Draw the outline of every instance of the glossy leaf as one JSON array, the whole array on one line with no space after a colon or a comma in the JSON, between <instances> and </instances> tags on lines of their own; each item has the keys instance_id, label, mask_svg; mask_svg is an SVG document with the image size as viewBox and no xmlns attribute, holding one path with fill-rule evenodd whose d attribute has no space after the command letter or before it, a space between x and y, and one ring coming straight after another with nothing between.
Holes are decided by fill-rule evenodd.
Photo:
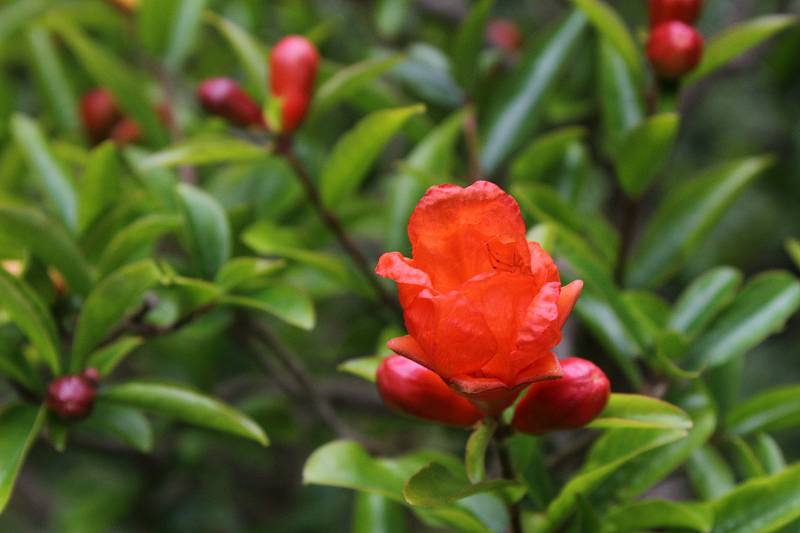
<instances>
[{"instance_id":1,"label":"glossy leaf","mask_svg":"<svg viewBox=\"0 0 800 533\"><path fill-rule=\"evenodd\" d=\"M555 496L556 492L555 484L546 465L540 438L518 433L507 439L507 443L513 468L519 479L527 488L528 496L535 504L538 510L545 509Z\"/></svg>"},{"instance_id":2,"label":"glossy leaf","mask_svg":"<svg viewBox=\"0 0 800 533\"><path fill-rule=\"evenodd\" d=\"M711 500L719 498L733 489L736 483L732 470L716 449L707 444L693 451L687 463L687 472L695 490L700 498L704 500Z\"/></svg>"},{"instance_id":3,"label":"glossy leaf","mask_svg":"<svg viewBox=\"0 0 800 533\"><path fill-rule=\"evenodd\" d=\"M484 42L486 24L495 0L478 0L471 8L468 14L463 20L455 37L453 45L453 57L454 73L457 80L464 89L469 91L475 82L475 76L477 71L475 63Z\"/></svg>"},{"instance_id":4,"label":"glossy leaf","mask_svg":"<svg viewBox=\"0 0 800 533\"><path fill-rule=\"evenodd\" d=\"M710 231L714 228L731 204L772 162L767 158L748 158L721 165L671 190L647 224L640 240L633 250L626 268L626 283L635 287L656 287L669 277L700 247Z\"/></svg>"},{"instance_id":5,"label":"glossy leaf","mask_svg":"<svg viewBox=\"0 0 800 533\"><path fill-rule=\"evenodd\" d=\"M207 396L186 388L167 384L131 381L123 384L108 387L99 394L100 400L136 408L182 421L187 423L228 433L251 439L265 446L268 444L268 439L262 428L254 421L227 405Z\"/></svg>"},{"instance_id":6,"label":"glossy leaf","mask_svg":"<svg viewBox=\"0 0 800 533\"><path fill-rule=\"evenodd\" d=\"M739 475L740 479L745 480L764 476L766 473L758 458L753 450L745 440L739 437L732 437L725 443L728 454Z\"/></svg>"},{"instance_id":7,"label":"glossy leaf","mask_svg":"<svg viewBox=\"0 0 800 533\"><path fill-rule=\"evenodd\" d=\"M622 142L616 158L616 166L621 186L628 195L635 198L641 196L648 188L669 157L678 132L679 118L676 113L664 113L650 117L626 134Z\"/></svg>"},{"instance_id":8,"label":"glossy leaf","mask_svg":"<svg viewBox=\"0 0 800 533\"><path fill-rule=\"evenodd\" d=\"M150 422L139 410L101 401L94 408L90 417L80 425L89 429L110 435L115 438L141 452L146 453L152 451L154 440L153 432Z\"/></svg>"},{"instance_id":9,"label":"glossy leaf","mask_svg":"<svg viewBox=\"0 0 800 533\"><path fill-rule=\"evenodd\" d=\"M285 262L282 260L272 260L253 257L236 257L225 263L218 272L215 279L215 283L223 289L229 291L234 290L261 280L268 277L275 272L285 267Z\"/></svg>"},{"instance_id":10,"label":"glossy leaf","mask_svg":"<svg viewBox=\"0 0 800 533\"><path fill-rule=\"evenodd\" d=\"M215 198L198 188L187 184L179 184L177 188L178 195L181 201L195 260L200 271L206 278L212 278L223 264L229 259L231 252L231 231L225 211Z\"/></svg>"},{"instance_id":11,"label":"glossy leaf","mask_svg":"<svg viewBox=\"0 0 800 533\"><path fill-rule=\"evenodd\" d=\"M78 226L81 232L85 231L96 218L109 208L119 199L121 192L121 183L120 176L122 172L115 144L111 141L107 141L92 150L82 176L79 183L78 196Z\"/></svg>"},{"instance_id":12,"label":"glossy leaf","mask_svg":"<svg viewBox=\"0 0 800 533\"><path fill-rule=\"evenodd\" d=\"M623 533L659 529L671 528L703 532L710 532L714 522L713 512L708 506L696 503L664 500L646 500L621 506L615 508L605 515L603 522L607 530L616 533Z\"/></svg>"},{"instance_id":13,"label":"glossy leaf","mask_svg":"<svg viewBox=\"0 0 800 533\"><path fill-rule=\"evenodd\" d=\"M435 507L454 502L475 494L503 489L515 486L516 482L512 480L497 479L475 483L470 483L468 479L456 475L452 471L438 463L431 463L416 473L407 481L403 491L403 495L408 503L414 506L429 507Z\"/></svg>"},{"instance_id":14,"label":"glossy leaf","mask_svg":"<svg viewBox=\"0 0 800 533\"><path fill-rule=\"evenodd\" d=\"M355 497L355 501L351 533L404 533L406 529L403 508L399 504L379 495L359 492Z\"/></svg>"},{"instance_id":15,"label":"glossy leaf","mask_svg":"<svg viewBox=\"0 0 800 533\"><path fill-rule=\"evenodd\" d=\"M630 69L635 73L635 78L641 78L639 49L622 19L610 5L601 0L572 0L586 15L598 31L618 52L625 61Z\"/></svg>"},{"instance_id":16,"label":"glossy leaf","mask_svg":"<svg viewBox=\"0 0 800 533\"><path fill-rule=\"evenodd\" d=\"M360 121L356 126L341 137L335 146L324 167L320 180L320 192L326 205L335 206L355 193L372 165L390 140L409 118L425 111L425 106L414 105L407 107L376 111Z\"/></svg>"},{"instance_id":17,"label":"glossy leaf","mask_svg":"<svg viewBox=\"0 0 800 533\"><path fill-rule=\"evenodd\" d=\"M764 468L767 474L775 474L785 469L787 465L784 454L776 440L768 434L762 432L756 434L754 440L753 449L759 462Z\"/></svg>"},{"instance_id":18,"label":"glossy leaf","mask_svg":"<svg viewBox=\"0 0 800 533\"><path fill-rule=\"evenodd\" d=\"M721 266L708 271L693 281L681 294L673 308L668 324L670 329L692 338L703 331L733 300L742 281L742 273L733 267Z\"/></svg>"},{"instance_id":19,"label":"glossy leaf","mask_svg":"<svg viewBox=\"0 0 800 533\"><path fill-rule=\"evenodd\" d=\"M26 458L28 452L40 433L44 421L46 417L46 411L44 407L37 407L30 405L12 405L0 410L0 464L0 514L4 510L10 497L17 477Z\"/></svg>"},{"instance_id":20,"label":"glossy leaf","mask_svg":"<svg viewBox=\"0 0 800 533\"><path fill-rule=\"evenodd\" d=\"M485 459L488 448L497 427L496 421L490 419L486 419L479 424L473 431L467 441L465 456L465 467L468 479L473 483L478 483L484 481L486 477Z\"/></svg>"},{"instance_id":21,"label":"glossy leaf","mask_svg":"<svg viewBox=\"0 0 800 533\"><path fill-rule=\"evenodd\" d=\"M617 428L621 427L636 428L690 429L692 425L691 419L686 413L676 406L661 400L646 396L633 394L613 393L606 407L588 426L594 428Z\"/></svg>"},{"instance_id":22,"label":"glossy leaf","mask_svg":"<svg viewBox=\"0 0 800 533\"><path fill-rule=\"evenodd\" d=\"M254 309L268 313L292 325L305 330L310 330L314 328L316 318L313 303L305 292L289 285L280 284L270 286L244 296L227 295L222 298L222 303Z\"/></svg>"},{"instance_id":23,"label":"glossy leaf","mask_svg":"<svg viewBox=\"0 0 800 533\"><path fill-rule=\"evenodd\" d=\"M116 341L91 353L87 358L86 367L97 369L101 376L106 376L112 373L118 364L129 354L143 343L144 339L140 337L124 337Z\"/></svg>"},{"instance_id":24,"label":"glossy leaf","mask_svg":"<svg viewBox=\"0 0 800 533\"><path fill-rule=\"evenodd\" d=\"M642 123L645 115L642 91L634 78L631 69L617 49L604 39L601 39L599 49L599 92L602 116L607 146L612 153L617 153L623 140L636 126Z\"/></svg>"},{"instance_id":25,"label":"glossy leaf","mask_svg":"<svg viewBox=\"0 0 800 533\"><path fill-rule=\"evenodd\" d=\"M582 34L587 22L582 12L576 11L565 20L546 44L540 49L527 54L518 68L517 74L508 87L500 89L489 114L487 126L483 135L483 145L481 149L481 168L488 175L493 174L506 158L524 143L535 126L535 118L539 112L545 95L554 84L572 51Z\"/></svg>"},{"instance_id":26,"label":"glossy leaf","mask_svg":"<svg viewBox=\"0 0 800 533\"><path fill-rule=\"evenodd\" d=\"M163 63L169 68L176 69L182 65L192 50L199 32L203 13L208 0L180 0L173 21L169 39Z\"/></svg>"},{"instance_id":27,"label":"glossy leaf","mask_svg":"<svg viewBox=\"0 0 800 533\"><path fill-rule=\"evenodd\" d=\"M572 144L584 138L587 132L585 128L574 126L567 126L537 137L511 162L509 174L512 180L516 182L539 181L545 176L545 172L565 157L567 151Z\"/></svg>"},{"instance_id":28,"label":"glossy leaf","mask_svg":"<svg viewBox=\"0 0 800 533\"><path fill-rule=\"evenodd\" d=\"M715 322L692 346L687 364L690 368L697 369L718 366L745 354L771 335L781 330L786 322L800 307L800 282L792 275L786 272L775 271L763 274L750 281L720 317Z\"/></svg>"},{"instance_id":29,"label":"glossy leaf","mask_svg":"<svg viewBox=\"0 0 800 533\"><path fill-rule=\"evenodd\" d=\"M219 31L230 44L235 52L248 78L248 84L254 91L258 102L266 102L268 95L268 75L266 58L267 54L266 49L255 37L233 22L217 15L208 10L205 15L206 20Z\"/></svg>"},{"instance_id":30,"label":"glossy leaf","mask_svg":"<svg viewBox=\"0 0 800 533\"><path fill-rule=\"evenodd\" d=\"M759 431L772 431L800 425L800 385L794 385L768 390L756 395L734 407L729 414L726 420L726 427L728 432L733 435L745 435Z\"/></svg>"},{"instance_id":31,"label":"glossy leaf","mask_svg":"<svg viewBox=\"0 0 800 533\"><path fill-rule=\"evenodd\" d=\"M183 165L190 165L199 166L216 164L254 161L267 157L264 149L252 143L234 138L202 137L188 140L176 146L169 147L146 157L140 162L140 169L145 172L156 168L168 168Z\"/></svg>"},{"instance_id":32,"label":"glossy leaf","mask_svg":"<svg viewBox=\"0 0 800 533\"><path fill-rule=\"evenodd\" d=\"M103 277L127 263L136 253L153 246L155 242L165 234L175 232L181 227L182 218L178 215L153 213L153 214L144 216L117 232L104 250L98 265L99 275Z\"/></svg>"}]
</instances>

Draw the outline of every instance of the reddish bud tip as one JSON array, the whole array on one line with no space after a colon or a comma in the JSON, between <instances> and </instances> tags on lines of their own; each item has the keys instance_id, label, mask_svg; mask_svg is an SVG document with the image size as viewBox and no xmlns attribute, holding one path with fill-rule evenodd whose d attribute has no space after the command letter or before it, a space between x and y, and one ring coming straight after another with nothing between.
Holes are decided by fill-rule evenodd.
<instances>
[{"instance_id":1,"label":"reddish bud tip","mask_svg":"<svg viewBox=\"0 0 800 533\"><path fill-rule=\"evenodd\" d=\"M512 422L512 426L519 431L530 434L541 434L553 431L578 428L593 420L604 408L610 395L610 383L604 373L595 365L589 361L574 356L560 361L564 373L563 377L559 379L534 383L516 407Z\"/></svg>"},{"instance_id":2,"label":"reddish bud tip","mask_svg":"<svg viewBox=\"0 0 800 533\"><path fill-rule=\"evenodd\" d=\"M264 127L264 121L261 109L234 80L223 77L218 77L205 80L198 89L197 94L199 100L204 109L209 113L220 116L233 123L240 126L253 126Z\"/></svg>"},{"instance_id":3,"label":"reddish bud tip","mask_svg":"<svg viewBox=\"0 0 800 533\"><path fill-rule=\"evenodd\" d=\"M107 138L117 122L121 119L121 114L111 93L105 89L97 88L86 93L82 98L80 104L80 113L82 122L85 130L92 141L98 142Z\"/></svg>"},{"instance_id":4,"label":"reddish bud tip","mask_svg":"<svg viewBox=\"0 0 800 533\"><path fill-rule=\"evenodd\" d=\"M436 374L424 367L400 355L393 355L383 361L377 370L377 383L378 389L386 405L392 408L419 418L454 426L469 427L481 419L482 415L470 402L455 392Z\"/></svg>"},{"instance_id":5,"label":"reddish bud tip","mask_svg":"<svg viewBox=\"0 0 800 533\"><path fill-rule=\"evenodd\" d=\"M674 21L680 21L690 25L695 22L699 16L703 5L703 0L649 0L649 13L651 28L665 22Z\"/></svg>"},{"instance_id":6,"label":"reddish bud tip","mask_svg":"<svg viewBox=\"0 0 800 533\"><path fill-rule=\"evenodd\" d=\"M95 387L99 383L100 375L99 371L95 368L86 368L83 373L82 376L92 383Z\"/></svg>"},{"instance_id":7,"label":"reddish bud tip","mask_svg":"<svg viewBox=\"0 0 800 533\"><path fill-rule=\"evenodd\" d=\"M140 127L137 122L129 118L125 118L117 123L111 132L110 137L116 143L121 146L136 142L140 140L142 136L142 132Z\"/></svg>"},{"instance_id":8,"label":"reddish bud tip","mask_svg":"<svg viewBox=\"0 0 800 533\"><path fill-rule=\"evenodd\" d=\"M500 49L509 54L514 54L520 49L523 43L523 39L518 27L513 21L498 18L490 21L487 26L486 31L486 38L490 45Z\"/></svg>"},{"instance_id":9,"label":"reddish bud tip","mask_svg":"<svg viewBox=\"0 0 800 533\"><path fill-rule=\"evenodd\" d=\"M49 410L62 418L75 420L85 418L90 414L94 404L97 385L84 375L67 375L52 381L48 387L48 391L46 403Z\"/></svg>"},{"instance_id":10,"label":"reddish bud tip","mask_svg":"<svg viewBox=\"0 0 800 533\"><path fill-rule=\"evenodd\" d=\"M308 40L301 36L287 36L276 44L270 55L270 74L271 96L281 100L281 133L288 133L294 131L302 122L308 109L311 99L319 62L319 55L314 45Z\"/></svg>"},{"instance_id":11,"label":"reddish bud tip","mask_svg":"<svg viewBox=\"0 0 800 533\"><path fill-rule=\"evenodd\" d=\"M699 63L702 55L703 45L703 40L699 33L692 27L682 22L672 21L661 24L652 29L647 45L647 55L654 69L659 76L668 79L677 79L695 68Z\"/></svg>"}]
</instances>

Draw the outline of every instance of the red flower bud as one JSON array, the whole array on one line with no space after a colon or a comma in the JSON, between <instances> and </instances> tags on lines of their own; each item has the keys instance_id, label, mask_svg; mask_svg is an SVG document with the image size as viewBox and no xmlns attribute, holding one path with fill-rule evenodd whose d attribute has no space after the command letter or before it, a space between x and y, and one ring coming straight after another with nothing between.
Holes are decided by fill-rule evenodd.
<instances>
[{"instance_id":1,"label":"red flower bud","mask_svg":"<svg viewBox=\"0 0 800 533\"><path fill-rule=\"evenodd\" d=\"M100 372L95 368L86 368L83 373L82 376L95 386L99 383L100 377Z\"/></svg>"},{"instance_id":2,"label":"red flower bud","mask_svg":"<svg viewBox=\"0 0 800 533\"><path fill-rule=\"evenodd\" d=\"M274 46L270 56L270 81L272 97L281 100L282 121L281 128L281 133L289 133L295 130L301 123L307 111L312 95L314 83L318 69L319 57L317 50L312 43L302 36L287 36Z\"/></svg>"},{"instance_id":3,"label":"red flower bud","mask_svg":"<svg viewBox=\"0 0 800 533\"><path fill-rule=\"evenodd\" d=\"M701 11L703 4L703 0L649 0L649 13L651 28L662 23L675 20L690 24L694 23L697 19Z\"/></svg>"},{"instance_id":4,"label":"red flower bud","mask_svg":"<svg viewBox=\"0 0 800 533\"><path fill-rule=\"evenodd\" d=\"M647 55L654 69L659 76L669 79L675 79L680 77L692 70L699 64L702 54L703 40L699 33L692 27L680 21L672 21L661 24L652 29L647 45Z\"/></svg>"},{"instance_id":5,"label":"red flower bud","mask_svg":"<svg viewBox=\"0 0 800 533\"><path fill-rule=\"evenodd\" d=\"M553 431L578 428L590 422L604 409L610 394L610 383L604 373L595 365L589 361L574 356L560 361L564 374L562 378L550 381L534 383L516 407L512 422L512 426L519 431L530 434L541 434Z\"/></svg>"},{"instance_id":6,"label":"red flower bud","mask_svg":"<svg viewBox=\"0 0 800 533\"><path fill-rule=\"evenodd\" d=\"M206 112L220 116L233 123L240 126L265 126L262 112L260 108L234 80L223 77L218 77L205 80L198 89L197 96Z\"/></svg>"},{"instance_id":7,"label":"red flower bud","mask_svg":"<svg viewBox=\"0 0 800 533\"><path fill-rule=\"evenodd\" d=\"M117 123L111 132L110 137L116 143L121 146L136 142L141 139L142 135L141 129L137 122L129 118L125 118Z\"/></svg>"},{"instance_id":8,"label":"red flower bud","mask_svg":"<svg viewBox=\"0 0 800 533\"><path fill-rule=\"evenodd\" d=\"M522 47L523 39L518 27L513 21L498 18L490 21L487 26L486 33L486 39L491 45L504 51L509 54L514 54Z\"/></svg>"},{"instance_id":9,"label":"red flower bud","mask_svg":"<svg viewBox=\"0 0 800 533\"><path fill-rule=\"evenodd\" d=\"M97 88L86 93L82 98L80 104L80 112L83 125L88 135L93 142L98 142L107 138L114 127L121 117L121 113L111 93L105 89Z\"/></svg>"},{"instance_id":10,"label":"red flower bud","mask_svg":"<svg viewBox=\"0 0 800 533\"><path fill-rule=\"evenodd\" d=\"M67 375L52 381L48 387L48 391L46 403L49 410L64 419L81 419L86 417L90 414L93 407L96 393L96 382L85 374L79 375Z\"/></svg>"},{"instance_id":11,"label":"red flower bud","mask_svg":"<svg viewBox=\"0 0 800 533\"><path fill-rule=\"evenodd\" d=\"M455 426L469 427L481 419L482 415L471 403L446 385L442 379L430 370L404 357L393 355L383 361L377 370L377 386L386 405L416 417Z\"/></svg>"}]
</instances>

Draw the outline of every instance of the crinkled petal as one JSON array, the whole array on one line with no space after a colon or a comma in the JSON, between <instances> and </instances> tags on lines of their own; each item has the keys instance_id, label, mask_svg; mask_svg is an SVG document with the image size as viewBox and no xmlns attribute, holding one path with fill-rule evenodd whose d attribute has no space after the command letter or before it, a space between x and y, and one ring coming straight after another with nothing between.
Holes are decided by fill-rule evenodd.
<instances>
[{"instance_id":1,"label":"crinkled petal","mask_svg":"<svg viewBox=\"0 0 800 533\"><path fill-rule=\"evenodd\" d=\"M380 258L376 269L376 273L381 276L395 281L398 287L398 293L401 305L405 307L418 295L420 291L426 288L431 288L431 280L427 273L415 266L414 260L403 257L399 252L384 253Z\"/></svg>"},{"instance_id":2,"label":"crinkled petal","mask_svg":"<svg viewBox=\"0 0 800 533\"><path fill-rule=\"evenodd\" d=\"M571 313L582 291L584 281L576 280L561 288L561 292L557 303L558 311L558 327L561 328L564 324Z\"/></svg>"},{"instance_id":3,"label":"crinkled petal","mask_svg":"<svg viewBox=\"0 0 800 533\"><path fill-rule=\"evenodd\" d=\"M554 262L551 257L541 246L538 242L530 241L528 243L531 259L531 271L538 281L539 285L560 280L559 272Z\"/></svg>"}]
</instances>

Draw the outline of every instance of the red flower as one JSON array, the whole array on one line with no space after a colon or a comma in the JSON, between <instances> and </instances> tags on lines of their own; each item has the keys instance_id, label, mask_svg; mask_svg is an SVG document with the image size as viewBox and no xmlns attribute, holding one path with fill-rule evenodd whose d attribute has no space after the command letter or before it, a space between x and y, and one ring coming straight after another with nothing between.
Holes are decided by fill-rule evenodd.
<instances>
[{"instance_id":1,"label":"red flower","mask_svg":"<svg viewBox=\"0 0 800 533\"><path fill-rule=\"evenodd\" d=\"M561 368L552 350L561 340L561 329L581 291L582 281L576 281L562 289L558 270L550 257L537 243L526 241L525 225L516 201L494 184L481 180L465 189L452 185L435 186L429 189L411 216L407 230L413 249L413 260L396 252L383 254L375 272L396 282L409 335L390 340L388 346L394 351L432 370L454 389L467 397L485 414L496 415L511 403L524 386L536 381L561 377Z\"/></svg>"},{"instance_id":2,"label":"red flower","mask_svg":"<svg viewBox=\"0 0 800 533\"><path fill-rule=\"evenodd\" d=\"M442 379L430 370L404 357L393 355L383 361L377 370L377 386L386 405L416 417L455 426L470 427L482 418L482 414L467 400L448 387Z\"/></svg>"},{"instance_id":3,"label":"red flower","mask_svg":"<svg viewBox=\"0 0 800 533\"><path fill-rule=\"evenodd\" d=\"M304 37L294 35L283 38L273 49L270 56L270 81L272 97L281 99L281 132L289 133L295 130L302 122L310 103L319 62L319 55L313 44ZM270 124L271 129L276 129L274 125Z\"/></svg>"},{"instance_id":4,"label":"red flower","mask_svg":"<svg viewBox=\"0 0 800 533\"><path fill-rule=\"evenodd\" d=\"M574 356L560 361L565 376L557 380L533 384L515 409L512 425L516 430L530 434L541 434L553 431L578 428L583 426L595 418L606 406L610 393L610 383L602 370L589 361Z\"/></svg>"},{"instance_id":5,"label":"red flower","mask_svg":"<svg viewBox=\"0 0 800 533\"><path fill-rule=\"evenodd\" d=\"M691 24L695 22L699 15L703 5L703 0L649 0L649 14L651 26L655 26L667 21L677 20L687 24Z\"/></svg>"},{"instance_id":6,"label":"red flower","mask_svg":"<svg viewBox=\"0 0 800 533\"><path fill-rule=\"evenodd\" d=\"M652 30L647 43L647 55L656 73L663 78L674 79L679 78L695 68L700 63L703 47L703 40L699 33L692 27L680 21L671 21L659 25Z\"/></svg>"}]
</instances>

